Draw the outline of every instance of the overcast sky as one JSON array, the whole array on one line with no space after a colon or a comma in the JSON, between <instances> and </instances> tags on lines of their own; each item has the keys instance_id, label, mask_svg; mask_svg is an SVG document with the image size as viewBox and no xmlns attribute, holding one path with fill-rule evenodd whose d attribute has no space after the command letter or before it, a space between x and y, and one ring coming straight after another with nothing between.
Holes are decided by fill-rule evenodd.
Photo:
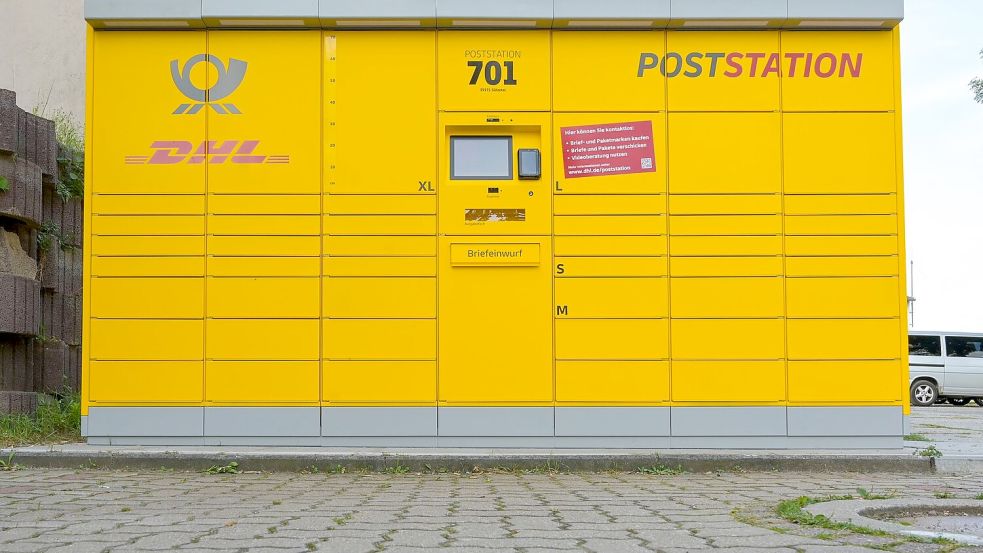
<instances>
[{"instance_id":1,"label":"overcast sky","mask_svg":"<svg viewBox=\"0 0 983 553\"><path fill-rule=\"evenodd\" d=\"M974 102L967 83L975 76L983 77L983 62L978 54L983 47L983 0L906 0L902 32L902 62L907 250L909 260L914 261L914 328L983 332L983 105Z\"/></svg>"}]
</instances>

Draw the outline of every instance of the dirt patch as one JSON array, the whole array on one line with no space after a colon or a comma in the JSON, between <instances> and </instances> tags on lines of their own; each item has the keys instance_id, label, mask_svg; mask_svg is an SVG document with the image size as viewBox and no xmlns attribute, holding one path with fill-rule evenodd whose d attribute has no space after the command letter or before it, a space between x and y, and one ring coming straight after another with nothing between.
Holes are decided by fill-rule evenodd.
<instances>
[{"instance_id":1,"label":"dirt patch","mask_svg":"<svg viewBox=\"0 0 983 553\"><path fill-rule=\"evenodd\" d=\"M11 274L31 279L36 279L37 275L37 263L22 249L19 238L15 233L0 229L0 273Z\"/></svg>"}]
</instances>

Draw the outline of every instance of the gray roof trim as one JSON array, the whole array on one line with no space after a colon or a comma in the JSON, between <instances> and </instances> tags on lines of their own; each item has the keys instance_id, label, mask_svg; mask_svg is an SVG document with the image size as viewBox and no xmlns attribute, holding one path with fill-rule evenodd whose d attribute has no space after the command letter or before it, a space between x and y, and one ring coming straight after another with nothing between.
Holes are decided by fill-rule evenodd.
<instances>
[{"instance_id":1,"label":"gray roof trim","mask_svg":"<svg viewBox=\"0 0 983 553\"><path fill-rule=\"evenodd\" d=\"M904 0L85 0L84 17L95 27L133 28L150 27L236 27L235 20L248 21L248 26L277 28L280 22L307 28L379 27L522 28L538 27L573 28L851 28L866 29L891 28L904 18Z\"/></svg>"}]
</instances>

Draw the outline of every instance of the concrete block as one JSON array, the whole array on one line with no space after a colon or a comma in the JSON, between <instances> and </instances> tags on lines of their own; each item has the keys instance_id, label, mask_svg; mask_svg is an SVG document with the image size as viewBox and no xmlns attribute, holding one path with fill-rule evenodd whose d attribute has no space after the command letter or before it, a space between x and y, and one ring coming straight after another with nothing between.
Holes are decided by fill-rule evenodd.
<instances>
[{"instance_id":1,"label":"concrete block","mask_svg":"<svg viewBox=\"0 0 983 553\"><path fill-rule=\"evenodd\" d=\"M35 340L35 368L40 378L40 386L37 391L52 393L60 393L71 387L68 362L69 349L67 344L57 339Z\"/></svg>"},{"instance_id":2,"label":"concrete block","mask_svg":"<svg viewBox=\"0 0 983 553\"><path fill-rule=\"evenodd\" d=\"M13 91L0 89L0 152L9 153L17 153L19 122L19 110L16 105L16 95Z\"/></svg>"},{"instance_id":3,"label":"concrete block","mask_svg":"<svg viewBox=\"0 0 983 553\"><path fill-rule=\"evenodd\" d=\"M0 389L7 391L31 391L35 390L34 365L34 338L30 337L11 335L2 335L0 339Z\"/></svg>"},{"instance_id":4,"label":"concrete block","mask_svg":"<svg viewBox=\"0 0 983 553\"><path fill-rule=\"evenodd\" d=\"M0 414L31 414L36 411L38 403L38 394L33 392L9 391L0 391Z\"/></svg>"},{"instance_id":5,"label":"concrete block","mask_svg":"<svg viewBox=\"0 0 983 553\"><path fill-rule=\"evenodd\" d=\"M39 226L41 219L42 183L42 176L39 166L23 158L6 155L0 155L0 177L6 180L9 188L6 192L0 192L0 216L10 217L34 226Z\"/></svg>"},{"instance_id":6,"label":"concrete block","mask_svg":"<svg viewBox=\"0 0 983 553\"><path fill-rule=\"evenodd\" d=\"M0 273L0 303L3 307L0 311L0 332L33 336L38 334L40 322L40 287L38 281L7 273Z\"/></svg>"}]
</instances>

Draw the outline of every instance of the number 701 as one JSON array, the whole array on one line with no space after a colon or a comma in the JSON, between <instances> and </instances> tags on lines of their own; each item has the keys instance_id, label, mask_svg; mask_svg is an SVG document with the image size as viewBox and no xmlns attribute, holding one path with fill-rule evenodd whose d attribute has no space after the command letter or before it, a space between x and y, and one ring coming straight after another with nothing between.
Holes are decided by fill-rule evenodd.
<instances>
[{"instance_id":1,"label":"number 701","mask_svg":"<svg viewBox=\"0 0 983 553\"><path fill-rule=\"evenodd\" d=\"M501 63L497 61L490 61L486 63L479 61L468 61L467 65L474 69L469 84L473 85L477 84L483 72L485 83L489 85L497 85L500 83L507 85L516 85L517 81L514 76L514 61L506 61ZM502 81L503 73L503 64L504 66L504 82Z\"/></svg>"}]
</instances>

